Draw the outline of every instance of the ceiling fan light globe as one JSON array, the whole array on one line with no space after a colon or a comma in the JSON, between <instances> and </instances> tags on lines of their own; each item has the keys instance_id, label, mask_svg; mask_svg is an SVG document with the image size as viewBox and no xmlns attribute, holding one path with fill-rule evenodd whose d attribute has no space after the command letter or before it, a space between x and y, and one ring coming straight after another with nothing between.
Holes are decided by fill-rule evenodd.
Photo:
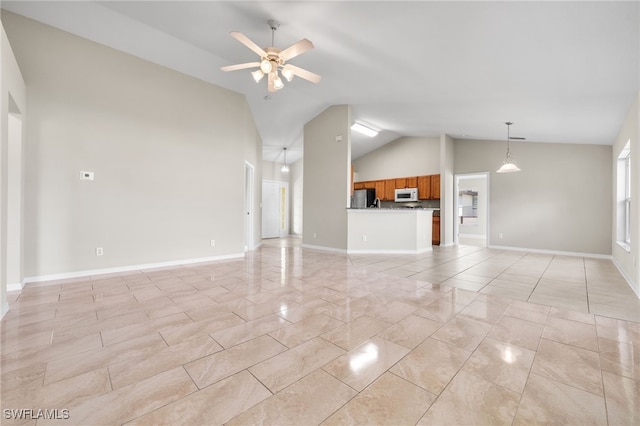
<instances>
[{"instance_id":1,"label":"ceiling fan light globe","mask_svg":"<svg viewBox=\"0 0 640 426\"><path fill-rule=\"evenodd\" d=\"M260 70L265 74L269 73L272 69L272 65L270 61L266 59L263 59L260 63Z\"/></svg>"},{"instance_id":2,"label":"ceiling fan light globe","mask_svg":"<svg viewBox=\"0 0 640 426\"><path fill-rule=\"evenodd\" d=\"M253 71L251 74L256 83L258 83L264 76L264 72L260 69Z\"/></svg>"},{"instance_id":3,"label":"ceiling fan light globe","mask_svg":"<svg viewBox=\"0 0 640 426\"><path fill-rule=\"evenodd\" d=\"M284 85L280 77L278 76L276 76L273 82L273 85L276 90L279 90L283 88L284 86Z\"/></svg>"},{"instance_id":4,"label":"ceiling fan light globe","mask_svg":"<svg viewBox=\"0 0 640 426\"><path fill-rule=\"evenodd\" d=\"M282 76L284 76L290 83L294 77L295 76L292 70L287 66L285 66L282 70L281 72Z\"/></svg>"}]
</instances>

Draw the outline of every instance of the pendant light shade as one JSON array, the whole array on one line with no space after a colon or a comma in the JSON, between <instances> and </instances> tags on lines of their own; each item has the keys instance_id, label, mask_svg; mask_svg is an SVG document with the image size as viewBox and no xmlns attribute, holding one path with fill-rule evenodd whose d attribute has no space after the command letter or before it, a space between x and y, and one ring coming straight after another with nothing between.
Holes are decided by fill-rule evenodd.
<instances>
[{"instance_id":1,"label":"pendant light shade","mask_svg":"<svg viewBox=\"0 0 640 426\"><path fill-rule=\"evenodd\" d=\"M284 163L281 168L281 173L283 173L285 174L289 172L289 168L287 164L286 155L287 148L285 147L283 148L284 156Z\"/></svg>"},{"instance_id":2,"label":"pendant light shade","mask_svg":"<svg viewBox=\"0 0 640 426\"><path fill-rule=\"evenodd\" d=\"M510 131L509 133L510 126L514 123L510 122L506 122L507 128L507 150L505 159L502 165L496 172L499 173L510 173L522 171L521 170L512 156L509 149L510 141Z\"/></svg>"}]
</instances>

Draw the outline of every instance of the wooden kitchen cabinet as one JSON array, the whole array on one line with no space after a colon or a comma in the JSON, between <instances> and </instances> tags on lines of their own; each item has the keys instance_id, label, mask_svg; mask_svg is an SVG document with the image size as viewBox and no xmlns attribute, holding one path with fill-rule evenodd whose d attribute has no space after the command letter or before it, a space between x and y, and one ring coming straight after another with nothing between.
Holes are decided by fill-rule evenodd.
<instances>
[{"instance_id":1,"label":"wooden kitchen cabinet","mask_svg":"<svg viewBox=\"0 0 640 426\"><path fill-rule=\"evenodd\" d=\"M440 216L433 216L432 221L432 245L440 245Z\"/></svg>"},{"instance_id":2,"label":"wooden kitchen cabinet","mask_svg":"<svg viewBox=\"0 0 640 426\"><path fill-rule=\"evenodd\" d=\"M431 187L431 199L440 199L440 175L438 174L436 175L431 175L431 183L430 181Z\"/></svg>"},{"instance_id":3,"label":"wooden kitchen cabinet","mask_svg":"<svg viewBox=\"0 0 640 426\"><path fill-rule=\"evenodd\" d=\"M431 175L412 177L399 178L371 181L354 182L353 186L354 190L365 189L376 189L376 197L384 201L395 201L395 189L414 188L418 188L418 198L421 200L440 200L440 174L437 175Z\"/></svg>"},{"instance_id":4,"label":"wooden kitchen cabinet","mask_svg":"<svg viewBox=\"0 0 640 426\"><path fill-rule=\"evenodd\" d=\"M376 197L382 199L380 200L384 200L385 193L385 189L386 185L384 180L378 180L380 181L375 181L375 187L374 185Z\"/></svg>"},{"instance_id":5,"label":"wooden kitchen cabinet","mask_svg":"<svg viewBox=\"0 0 640 426\"><path fill-rule=\"evenodd\" d=\"M440 174L436 175L421 176L417 177L418 197L421 200L433 200L440 199Z\"/></svg>"},{"instance_id":6,"label":"wooden kitchen cabinet","mask_svg":"<svg viewBox=\"0 0 640 426\"><path fill-rule=\"evenodd\" d=\"M430 176L420 176L417 178L418 198L421 200L426 200L431 199L431 180Z\"/></svg>"},{"instance_id":7,"label":"wooden kitchen cabinet","mask_svg":"<svg viewBox=\"0 0 640 426\"><path fill-rule=\"evenodd\" d=\"M395 179L389 179L385 181L385 191L383 199L382 197L380 198L384 201L395 201L395 197L396 181Z\"/></svg>"}]
</instances>

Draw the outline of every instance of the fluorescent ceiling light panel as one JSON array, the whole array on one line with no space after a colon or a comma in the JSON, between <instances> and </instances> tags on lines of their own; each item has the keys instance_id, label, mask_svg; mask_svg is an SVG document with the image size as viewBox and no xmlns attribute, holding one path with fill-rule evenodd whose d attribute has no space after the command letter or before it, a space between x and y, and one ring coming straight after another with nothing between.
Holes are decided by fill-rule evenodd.
<instances>
[{"instance_id":1,"label":"fluorescent ceiling light panel","mask_svg":"<svg viewBox=\"0 0 640 426\"><path fill-rule=\"evenodd\" d=\"M355 122L351 127L351 129L370 137L375 137L380 132L378 131L361 124L357 122Z\"/></svg>"}]
</instances>

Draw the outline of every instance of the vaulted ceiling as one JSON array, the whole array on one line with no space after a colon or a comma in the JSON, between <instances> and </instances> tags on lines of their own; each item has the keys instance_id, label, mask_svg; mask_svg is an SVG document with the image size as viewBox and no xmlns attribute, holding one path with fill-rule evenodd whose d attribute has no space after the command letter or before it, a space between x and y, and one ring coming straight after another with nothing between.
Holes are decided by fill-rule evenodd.
<instances>
[{"instance_id":1,"label":"vaulted ceiling","mask_svg":"<svg viewBox=\"0 0 640 426\"><path fill-rule=\"evenodd\" d=\"M612 144L640 85L640 2L538 2L324 1L184 1L22 2L2 1L3 8L246 95L263 140L265 160L282 161L282 147L288 147L288 160L294 161L303 155L303 125L327 107L336 104L352 104L352 118L383 130L375 139L353 135L352 151L354 159L401 136L437 137L445 133L457 138L504 140L506 136L505 120L514 122L510 133L534 142ZM289 62L323 76L317 85L296 77L280 91L269 94L264 80L256 85L248 70L223 73L220 66L257 60L257 55L229 35L229 31L240 31L263 48L271 45L270 18L281 23L275 34L275 47L284 48L307 37L316 47Z\"/></svg>"}]
</instances>

